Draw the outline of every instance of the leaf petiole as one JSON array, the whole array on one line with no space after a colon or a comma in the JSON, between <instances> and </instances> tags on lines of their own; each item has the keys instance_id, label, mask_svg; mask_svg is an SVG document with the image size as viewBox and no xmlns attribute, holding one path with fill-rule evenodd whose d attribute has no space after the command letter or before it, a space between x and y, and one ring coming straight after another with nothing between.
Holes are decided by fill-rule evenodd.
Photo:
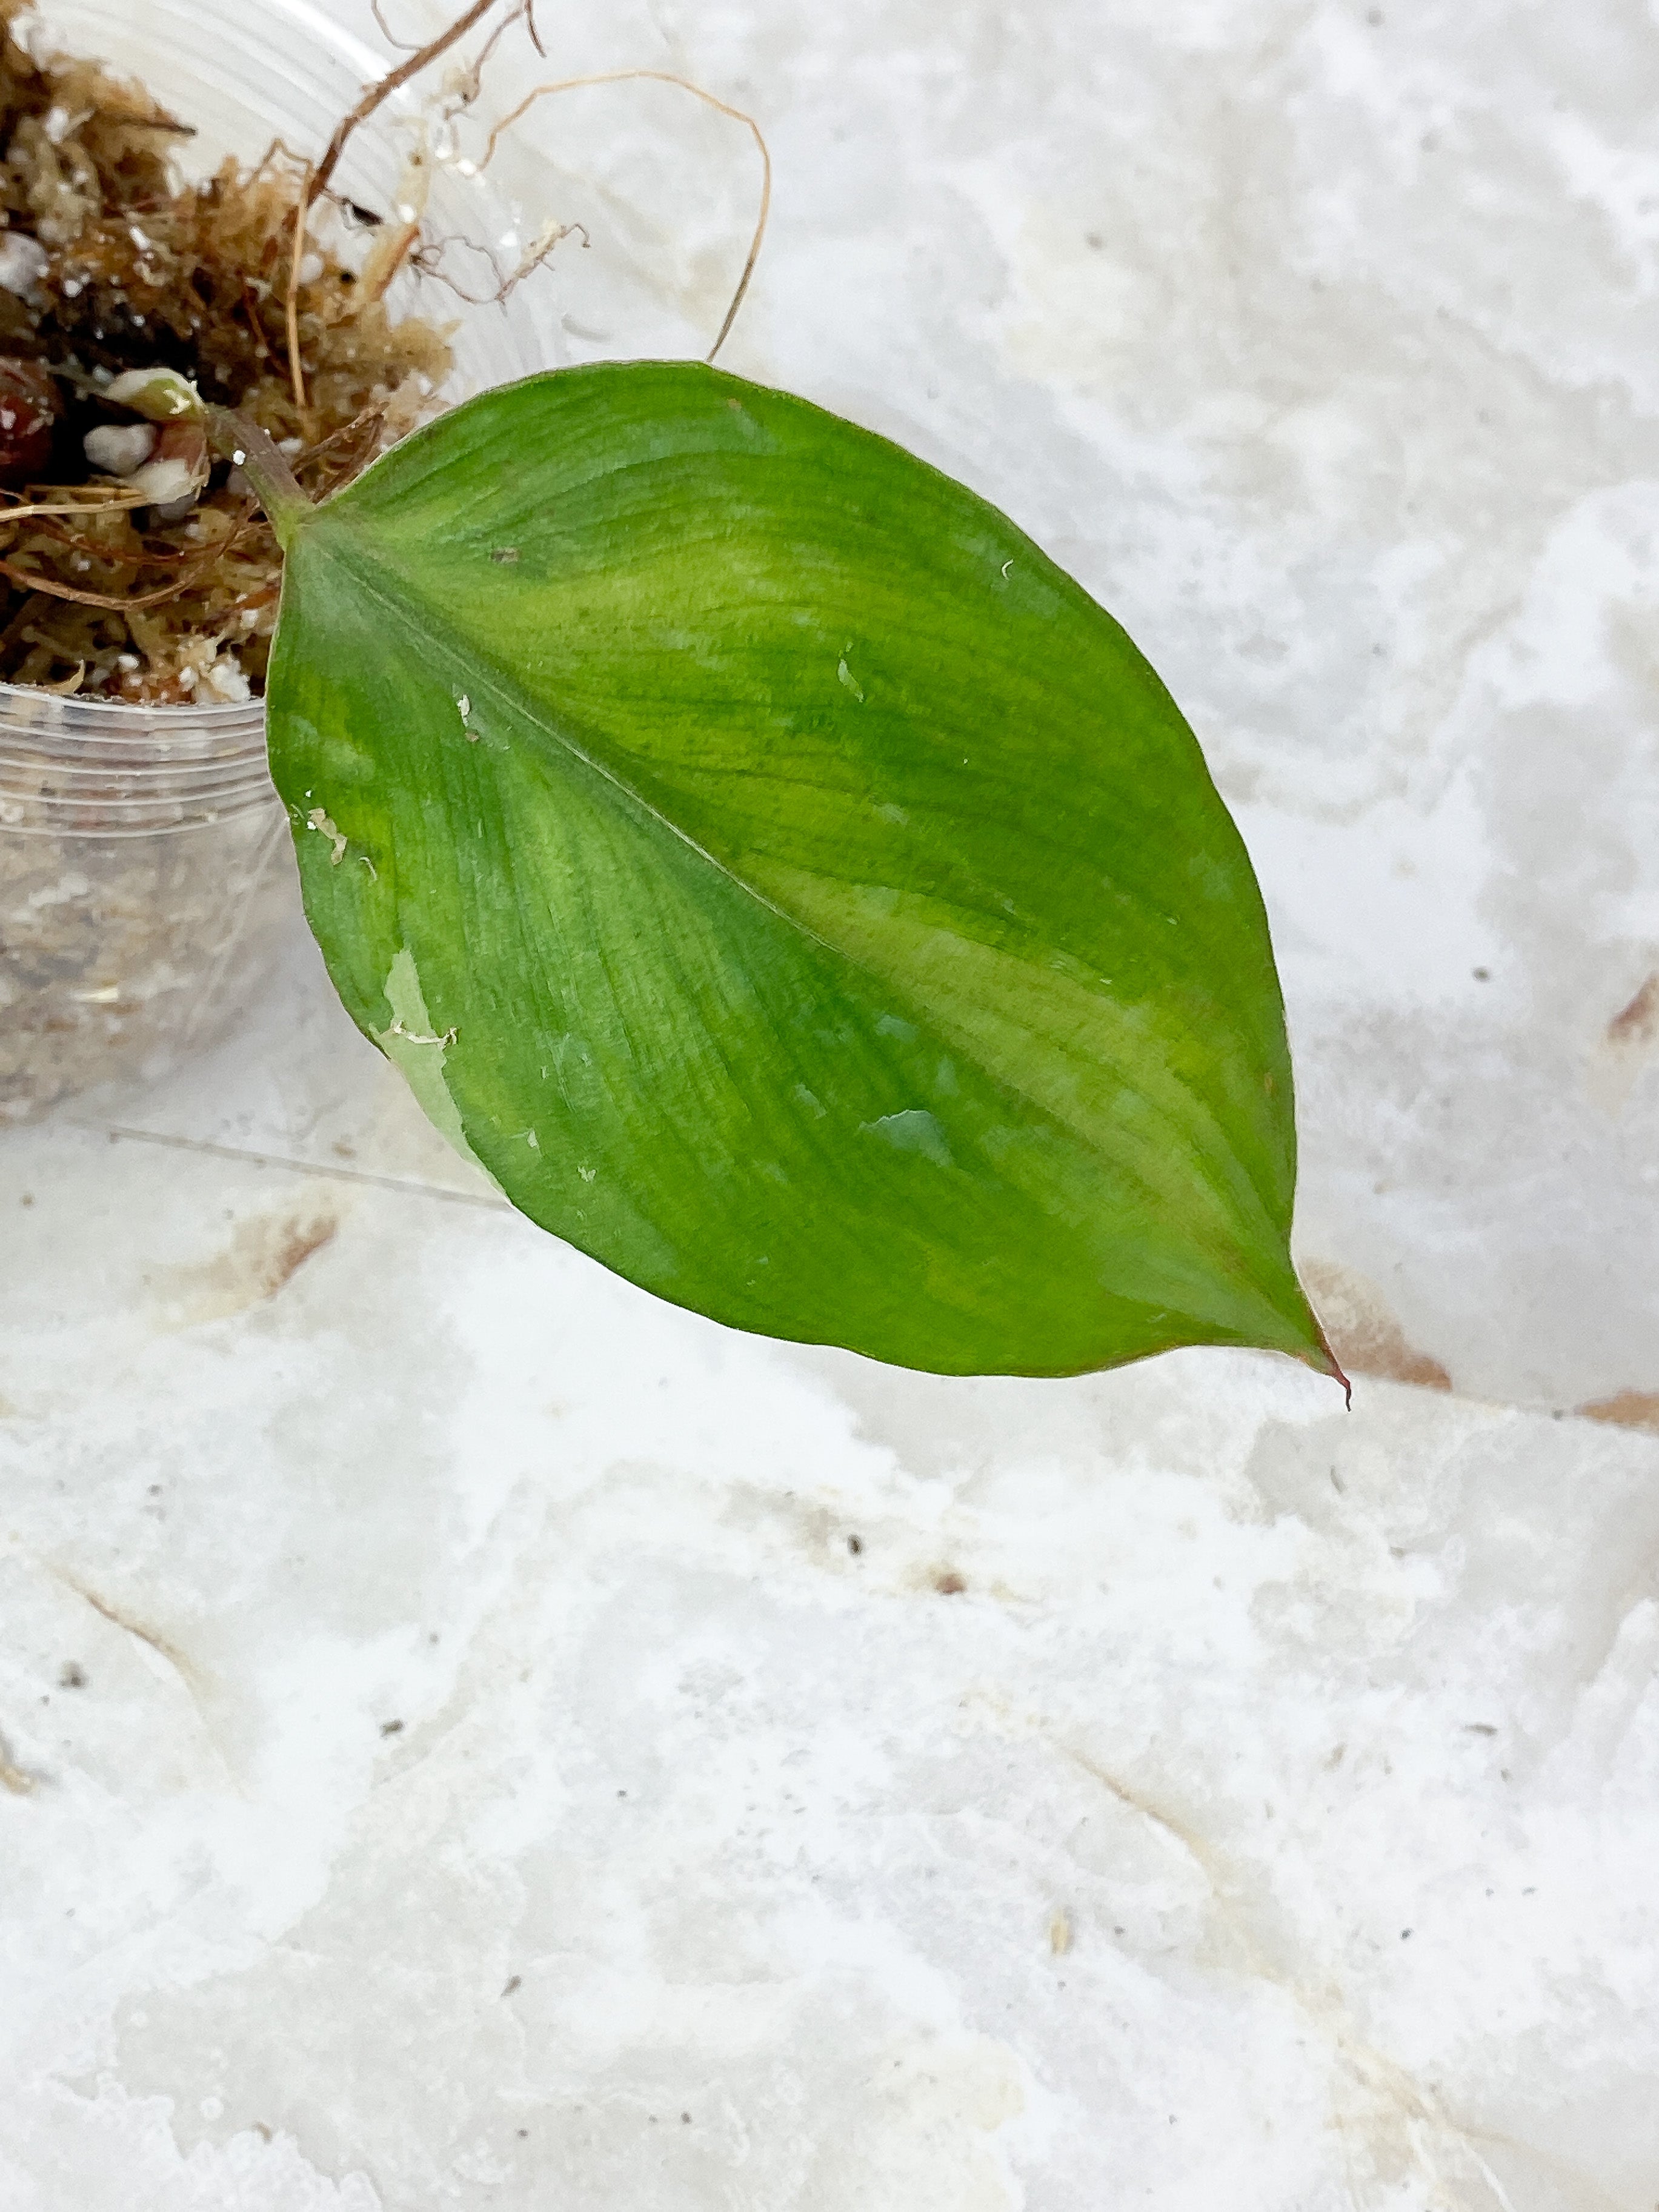
<instances>
[{"instance_id":1,"label":"leaf petiole","mask_svg":"<svg viewBox=\"0 0 1659 2212\"><path fill-rule=\"evenodd\" d=\"M314 503L300 486L284 455L264 429L234 410L210 405L205 410L208 434L212 450L241 468L285 550L297 526L315 511Z\"/></svg>"}]
</instances>

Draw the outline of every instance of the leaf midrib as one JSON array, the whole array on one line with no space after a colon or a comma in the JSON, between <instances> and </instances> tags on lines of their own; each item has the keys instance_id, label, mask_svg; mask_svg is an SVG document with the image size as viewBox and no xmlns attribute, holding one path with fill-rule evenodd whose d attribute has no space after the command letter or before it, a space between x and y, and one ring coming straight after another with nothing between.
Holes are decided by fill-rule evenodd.
<instances>
[{"instance_id":1,"label":"leaf midrib","mask_svg":"<svg viewBox=\"0 0 1659 2212\"><path fill-rule=\"evenodd\" d=\"M301 544L319 527L340 532L339 543L324 541L317 557L338 562L353 584L426 656L460 662L468 695L478 692L482 669L484 695L533 725L573 760L588 769L629 809L694 854L732 886L793 932L903 1005L910 1015L953 1050L964 1053L985 1080L1026 1112L1036 1115L1097 1158L1109 1158L1112 1172L1142 1194L1156 1222L1173 1199L1114 1154L1104 1153L1093 1133L1028 1090L1012 1073L985 1065L977 1040L945 1030L934 1008L916 1000L908 986L817 929L702 843L579 740L474 638L458 644L447 610L440 600L424 603L444 626L422 629L407 598L382 581L385 565L370 542L371 526L352 514L325 506L301 539ZM1249 1265L1233 1194L1216 1184L1192 1140L1153 1096L1126 1078L1126 1085L1168 1128L1182 1158L1194 1166L1231 1234L1218 1248L1208 1237L1201 1240L1220 1273L1245 1283L1279 1318L1269 1284ZM1271 1247L1272 1213L1243 1162L1227 1146L1254 1200ZM1215 1120L1198 1101L1206 1120Z\"/></svg>"}]
</instances>

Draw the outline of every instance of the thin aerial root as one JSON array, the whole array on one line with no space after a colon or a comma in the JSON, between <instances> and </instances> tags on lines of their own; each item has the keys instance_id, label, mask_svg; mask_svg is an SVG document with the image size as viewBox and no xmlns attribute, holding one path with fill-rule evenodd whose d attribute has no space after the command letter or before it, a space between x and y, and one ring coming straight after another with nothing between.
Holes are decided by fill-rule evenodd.
<instances>
[{"instance_id":1,"label":"thin aerial root","mask_svg":"<svg viewBox=\"0 0 1659 2212\"><path fill-rule=\"evenodd\" d=\"M364 296L371 302L377 302L382 299L420 236L422 226L418 219L402 227L389 251L379 272L365 289Z\"/></svg>"},{"instance_id":2,"label":"thin aerial root","mask_svg":"<svg viewBox=\"0 0 1659 2212\"><path fill-rule=\"evenodd\" d=\"M520 0L520 4L498 24L476 57L461 83L461 88L450 113L459 112L475 103L482 92L483 75L501 40L515 23L524 19L527 12L526 0ZM534 41L533 21L531 33Z\"/></svg>"},{"instance_id":3,"label":"thin aerial root","mask_svg":"<svg viewBox=\"0 0 1659 2212\"><path fill-rule=\"evenodd\" d=\"M389 98L438 58L475 26L495 3L495 0L474 0L474 4L433 40L421 47L369 88L338 125L301 199L302 210L328 186L345 147L354 132Z\"/></svg>"},{"instance_id":4,"label":"thin aerial root","mask_svg":"<svg viewBox=\"0 0 1659 2212\"><path fill-rule=\"evenodd\" d=\"M71 501L66 503L30 502L15 506L0 505L0 525L45 517L70 516L82 519L107 512L123 512L149 503L143 494L127 489L108 498L94 501Z\"/></svg>"},{"instance_id":5,"label":"thin aerial root","mask_svg":"<svg viewBox=\"0 0 1659 2212\"><path fill-rule=\"evenodd\" d=\"M258 301L246 276L240 279L240 290L245 319L250 334L262 360L268 363L273 361L258 310Z\"/></svg>"},{"instance_id":6,"label":"thin aerial root","mask_svg":"<svg viewBox=\"0 0 1659 2212\"><path fill-rule=\"evenodd\" d=\"M24 589L79 604L123 612L161 604L190 589L215 563L212 558L199 562L195 570L161 588L140 595L117 596L87 592L25 568L11 561L0 558L0 573Z\"/></svg>"},{"instance_id":7,"label":"thin aerial root","mask_svg":"<svg viewBox=\"0 0 1659 2212\"><path fill-rule=\"evenodd\" d=\"M418 42L400 40L392 33L382 12L381 0L371 0L371 9L377 25L387 44L395 50L407 53L411 53L419 51Z\"/></svg>"},{"instance_id":8,"label":"thin aerial root","mask_svg":"<svg viewBox=\"0 0 1659 2212\"><path fill-rule=\"evenodd\" d=\"M296 203L285 307L285 324L289 373L295 404L303 419L309 412L299 337L299 306L300 273L305 245L307 219L314 193L314 172L307 162Z\"/></svg>"},{"instance_id":9,"label":"thin aerial root","mask_svg":"<svg viewBox=\"0 0 1659 2212\"><path fill-rule=\"evenodd\" d=\"M482 163L487 167L502 136L543 96L585 88L633 82L657 82L683 89L716 111L745 125L754 138L763 163L763 185L757 219L744 267L716 337L705 357L711 364L721 349L744 299L760 253L769 214L773 175L770 153L757 122L751 115L723 100L695 82L677 74L649 69L633 69L574 77L544 84L534 88L491 132Z\"/></svg>"},{"instance_id":10,"label":"thin aerial root","mask_svg":"<svg viewBox=\"0 0 1659 2212\"><path fill-rule=\"evenodd\" d=\"M421 276L440 282L458 299L473 307L501 306L520 285L541 268L567 236L579 235L585 249L592 243L585 224L573 223L548 225L540 238L510 275L503 276L492 252L465 238L450 237L426 241L410 258L410 264ZM495 289L486 295L471 292L441 265L446 249L454 244L465 245L487 260L495 278Z\"/></svg>"}]
</instances>

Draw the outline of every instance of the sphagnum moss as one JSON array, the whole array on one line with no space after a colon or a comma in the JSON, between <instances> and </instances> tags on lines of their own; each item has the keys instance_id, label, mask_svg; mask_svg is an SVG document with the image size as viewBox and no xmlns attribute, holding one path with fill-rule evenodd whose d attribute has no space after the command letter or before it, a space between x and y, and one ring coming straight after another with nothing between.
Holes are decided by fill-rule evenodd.
<instances>
[{"instance_id":1,"label":"sphagnum moss","mask_svg":"<svg viewBox=\"0 0 1659 2212\"><path fill-rule=\"evenodd\" d=\"M133 702L172 704L232 701L261 691L280 592L281 555L272 532L234 471L222 462L185 512L137 502L112 465L130 458L120 441L93 439L98 466L87 456L87 434L133 427L130 412L105 404L100 392L125 371L167 367L190 377L209 402L234 407L282 444L306 488L319 495L348 479L429 407L452 364L443 333L428 320L393 317L385 289L410 241L404 227L343 204L337 247L301 232L301 265L291 267L305 163L281 149L252 148L198 184L180 178L176 161L191 132L147 91L89 59L33 56L17 34L26 0L0 0L0 679ZM23 418L4 390L7 363L27 395L43 381L53 424L26 454L7 447ZM288 354L290 288L304 376L297 380Z\"/></svg>"}]
</instances>

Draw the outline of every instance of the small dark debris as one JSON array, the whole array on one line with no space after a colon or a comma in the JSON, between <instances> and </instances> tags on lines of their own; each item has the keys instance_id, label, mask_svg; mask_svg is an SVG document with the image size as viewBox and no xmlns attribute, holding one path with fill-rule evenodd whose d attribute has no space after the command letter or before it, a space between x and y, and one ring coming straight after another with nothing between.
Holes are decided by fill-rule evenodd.
<instances>
[{"instance_id":1,"label":"small dark debris","mask_svg":"<svg viewBox=\"0 0 1659 2212\"><path fill-rule=\"evenodd\" d=\"M384 223L385 218L376 211L349 198L343 204L348 213L357 223L368 228L380 228Z\"/></svg>"},{"instance_id":2,"label":"small dark debris","mask_svg":"<svg viewBox=\"0 0 1659 2212\"><path fill-rule=\"evenodd\" d=\"M1413 1932L1411 1929L1408 1928L1401 1930L1401 1938L1402 1942L1409 1939Z\"/></svg>"},{"instance_id":3,"label":"small dark debris","mask_svg":"<svg viewBox=\"0 0 1659 2212\"><path fill-rule=\"evenodd\" d=\"M1466 1732L1470 1732L1489 1736L1495 1735L1498 1732L1496 1725L1489 1723L1468 1723L1464 1725Z\"/></svg>"},{"instance_id":4,"label":"small dark debris","mask_svg":"<svg viewBox=\"0 0 1659 2212\"><path fill-rule=\"evenodd\" d=\"M618 1789L616 1794L618 1799L625 1799L627 1796L627 1792L625 1789Z\"/></svg>"},{"instance_id":5,"label":"small dark debris","mask_svg":"<svg viewBox=\"0 0 1659 2212\"><path fill-rule=\"evenodd\" d=\"M380 1724L380 1733L383 1737L388 1737L404 1731L404 1724L401 1719L392 1719Z\"/></svg>"},{"instance_id":6,"label":"small dark debris","mask_svg":"<svg viewBox=\"0 0 1659 2212\"><path fill-rule=\"evenodd\" d=\"M1484 967L1476 967L1471 971L1474 980L1484 981L1490 980L1490 970Z\"/></svg>"},{"instance_id":7,"label":"small dark debris","mask_svg":"<svg viewBox=\"0 0 1659 2212\"><path fill-rule=\"evenodd\" d=\"M1091 232L1085 234L1085 243L1091 250L1098 251L1103 247L1104 241L1103 234L1097 232Z\"/></svg>"},{"instance_id":8,"label":"small dark debris","mask_svg":"<svg viewBox=\"0 0 1659 2212\"><path fill-rule=\"evenodd\" d=\"M88 1678L82 1666L77 1662L71 1661L64 1663L60 1671L58 1679L61 1686L67 1688L80 1688L86 1686Z\"/></svg>"},{"instance_id":9,"label":"small dark debris","mask_svg":"<svg viewBox=\"0 0 1659 2212\"><path fill-rule=\"evenodd\" d=\"M680 2117L683 2124L691 2124L691 2114L688 2112L683 2112Z\"/></svg>"},{"instance_id":10,"label":"small dark debris","mask_svg":"<svg viewBox=\"0 0 1659 2212\"><path fill-rule=\"evenodd\" d=\"M961 1575L954 1571L948 1571L937 1575L934 1581L934 1588L939 1594L948 1595L962 1594L967 1589L966 1581Z\"/></svg>"},{"instance_id":11,"label":"small dark debris","mask_svg":"<svg viewBox=\"0 0 1659 2212\"><path fill-rule=\"evenodd\" d=\"M862 1540L858 1534L849 1534L847 1540L847 1547L849 1553L854 1556L860 1555L864 1548Z\"/></svg>"},{"instance_id":12,"label":"small dark debris","mask_svg":"<svg viewBox=\"0 0 1659 2212\"><path fill-rule=\"evenodd\" d=\"M525 2128L520 2128L515 2131L520 2138L527 2138L529 2131Z\"/></svg>"},{"instance_id":13,"label":"small dark debris","mask_svg":"<svg viewBox=\"0 0 1659 2212\"><path fill-rule=\"evenodd\" d=\"M515 1973L507 1979L501 1993L503 1998L511 1996L521 1987L521 1976Z\"/></svg>"},{"instance_id":14,"label":"small dark debris","mask_svg":"<svg viewBox=\"0 0 1659 2212\"><path fill-rule=\"evenodd\" d=\"M20 1204L25 1207L32 1207L34 1203L33 1193L25 1193L21 1195Z\"/></svg>"}]
</instances>

